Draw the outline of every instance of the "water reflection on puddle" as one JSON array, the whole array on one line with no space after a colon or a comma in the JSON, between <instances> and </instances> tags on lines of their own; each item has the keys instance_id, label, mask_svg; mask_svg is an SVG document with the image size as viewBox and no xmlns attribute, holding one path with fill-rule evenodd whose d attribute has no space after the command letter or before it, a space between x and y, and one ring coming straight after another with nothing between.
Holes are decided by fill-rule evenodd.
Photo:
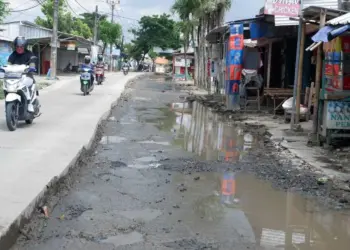
<instances>
[{"instance_id":1,"label":"water reflection on puddle","mask_svg":"<svg viewBox=\"0 0 350 250\"><path fill-rule=\"evenodd\" d=\"M195 153L205 160L222 160L232 162L241 160L248 151L257 145L257 139L252 134L244 132L240 127L232 126L228 123L220 121L220 115L212 113L208 108L195 102L193 103L175 103L171 104L172 116L168 115L168 119L173 119L172 123L173 125L170 131L174 132L175 137L173 143L182 147L187 151ZM169 128L169 127L160 127L160 129L165 130Z\"/></svg>"},{"instance_id":2,"label":"water reflection on puddle","mask_svg":"<svg viewBox=\"0 0 350 250\"><path fill-rule=\"evenodd\" d=\"M251 175L228 173L214 173L198 174L195 181L194 176L176 175L173 181L175 190L178 185L185 185L187 189L183 204L191 204L193 213L181 214L181 219L187 223L194 231L199 231L211 236L216 239L220 239L220 232L238 232L247 242L254 242L261 247L268 250L311 249L325 250L334 249L350 249L350 219L349 215L323 209L316 205L314 201L304 198L292 192L284 192L273 189L270 184L259 180ZM197 103L189 104L176 103L171 105L172 115L166 115L174 125L169 129L169 121L158 122L161 130L174 132L174 139L173 143L182 147L187 151L195 153L205 160L220 160L232 162L238 162L251 150L258 145L258 139L249 133L245 133L240 127L232 126L228 123L220 121L219 115L213 113L207 108Z\"/></svg>"},{"instance_id":3,"label":"water reflection on puddle","mask_svg":"<svg viewBox=\"0 0 350 250\"><path fill-rule=\"evenodd\" d=\"M267 250L274 249L286 250L293 249L341 250L349 249L350 239L350 217L339 212L323 210L316 205L313 201L305 199L294 193L277 191L264 181L260 181L251 175L227 173L210 173L196 174L197 181L193 181L194 176L187 176L179 173L173 176L173 189L177 192L177 185L185 185L187 189L183 199L183 204L191 204L193 213L185 213L180 216L192 230L199 231L205 235L220 240L222 233L237 232L248 242L253 242Z\"/></svg>"}]
</instances>

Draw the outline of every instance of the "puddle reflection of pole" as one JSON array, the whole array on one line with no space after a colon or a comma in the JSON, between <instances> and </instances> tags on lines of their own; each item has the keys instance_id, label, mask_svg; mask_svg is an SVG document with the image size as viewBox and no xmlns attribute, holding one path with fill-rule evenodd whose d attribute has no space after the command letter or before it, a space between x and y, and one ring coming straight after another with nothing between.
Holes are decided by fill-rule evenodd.
<instances>
[{"instance_id":1,"label":"puddle reflection of pole","mask_svg":"<svg viewBox=\"0 0 350 250\"><path fill-rule=\"evenodd\" d=\"M223 175L222 179L221 188L221 203L230 205L234 203L234 200L236 192L236 187L235 174L232 172L225 172Z\"/></svg>"},{"instance_id":2,"label":"puddle reflection of pole","mask_svg":"<svg viewBox=\"0 0 350 250\"><path fill-rule=\"evenodd\" d=\"M198 105L199 107L198 103L195 103L193 113L193 121L194 123L193 130L191 135L192 139L192 150L190 150L194 153L196 149L195 150L196 146L196 133L198 124L197 120L198 114Z\"/></svg>"}]
</instances>

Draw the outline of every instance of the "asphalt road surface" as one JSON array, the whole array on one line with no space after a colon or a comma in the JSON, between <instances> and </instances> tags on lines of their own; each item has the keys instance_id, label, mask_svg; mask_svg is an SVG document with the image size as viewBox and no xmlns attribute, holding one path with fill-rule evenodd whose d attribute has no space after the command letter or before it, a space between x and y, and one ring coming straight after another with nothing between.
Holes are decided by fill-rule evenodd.
<instances>
[{"instance_id":1,"label":"asphalt road surface","mask_svg":"<svg viewBox=\"0 0 350 250\"><path fill-rule=\"evenodd\" d=\"M72 174L75 181L64 187L56 198L58 202L54 208L49 206L50 214L48 219L38 212L31 222L24 230L13 250L43 250L54 249L83 250L184 249L267 249L349 249L349 218L339 213L321 209L311 201L293 193L277 191L269 183L259 180L253 175L244 171L253 165L266 166L273 164L278 165L279 161L264 153L266 148L259 129L250 130L221 121L219 117L197 103L188 103L182 104L181 89L159 77L155 76L138 81L124 92L123 98L113 110L98 138L94 154L84 160L84 165Z\"/></svg>"}]
</instances>

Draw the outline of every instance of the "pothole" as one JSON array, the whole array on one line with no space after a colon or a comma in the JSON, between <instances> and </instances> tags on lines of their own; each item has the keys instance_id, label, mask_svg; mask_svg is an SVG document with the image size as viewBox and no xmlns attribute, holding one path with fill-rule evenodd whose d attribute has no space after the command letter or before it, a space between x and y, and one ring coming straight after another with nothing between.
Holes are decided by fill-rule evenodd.
<instances>
[{"instance_id":1,"label":"pothole","mask_svg":"<svg viewBox=\"0 0 350 250\"><path fill-rule=\"evenodd\" d=\"M71 220L79 217L85 212L93 209L90 207L86 207L81 204L76 204L78 205L74 205L68 206L68 207L64 215L64 218Z\"/></svg>"},{"instance_id":2,"label":"pothole","mask_svg":"<svg viewBox=\"0 0 350 250\"><path fill-rule=\"evenodd\" d=\"M214 244L208 244L197 241L199 240L193 239L183 239L181 240L177 240L172 242L164 243L162 244L166 247L171 248L169 249L180 250L187 249L189 250L194 249L192 250L199 249L205 249L218 250L219 248L220 247Z\"/></svg>"},{"instance_id":3,"label":"pothole","mask_svg":"<svg viewBox=\"0 0 350 250\"><path fill-rule=\"evenodd\" d=\"M141 141L138 143L143 144L155 144L167 146L172 145L168 142L160 141L149 140L145 140L147 141Z\"/></svg>"},{"instance_id":4,"label":"pothole","mask_svg":"<svg viewBox=\"0 0 350 250\"><path fill-rule=\"evenodd\" d=\"M127 167L127 164L123 162L117 161L111 161L111 168L115 168L114 169L118 168Z\"/></svg>"},{"instance_id":5,"label":"pothole","mask_svg":"<svg viewBox=\"0 0 350 250\"><path fill-rule=\"evenodd\" d=\"M162 215L162 212L159 210L149 209L145 209L143 210L124 211L121 211L120 213L121 215L131 220L137 221L135 220L141 220L147 222L151 221Z\"/></svg>"},{"instance_id":6,"label":"pothole","mask_svg":"<svg viewBox=\"0 0 350 250\"><path fill-rule=\"evenodd\" d=\"M123 142L127 140L126 138L117 136L103 136L100 141L100 144L106 145L107 144L115 144Z\"/></svg>"}]
</instances>

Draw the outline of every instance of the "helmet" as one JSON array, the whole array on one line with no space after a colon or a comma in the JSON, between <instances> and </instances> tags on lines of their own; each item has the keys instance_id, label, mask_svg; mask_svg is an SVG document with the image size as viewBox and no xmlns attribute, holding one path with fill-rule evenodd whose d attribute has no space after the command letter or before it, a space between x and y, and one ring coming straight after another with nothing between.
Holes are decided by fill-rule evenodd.
<instances>
[{"instance_id":1,"label":"helmet","mask_svg":"<svg viewBox=\"0 0 350 250\"><path fill-rule=\"evenodd\" d=\"M27 45L28 45L27 41L24 36L19 36L15 38L14 42L14 46L16 50L17 53L19 54L23 54L25 50L26 48L27 50Z\"/></svg>"},{"instance_id":2,"label":"helmet","mask_svg":"<svg viewBox=\"0 0 350 250\"><path fill-rule=\"evenodd\" d=\"M84 59L85 64L89 64L91 61L91 60L90 56L85 56Z\"/></svg>"},{"instance_id":3,"label":"helmet","mask_svg":"<svg viewBox=\"0 0 350 250\"><path fill-rule=\"evenodd\" d=\"M100 54L98 56L98 61L103 61L103 56L104 55Z\"/></svg>"}]
</instances>

